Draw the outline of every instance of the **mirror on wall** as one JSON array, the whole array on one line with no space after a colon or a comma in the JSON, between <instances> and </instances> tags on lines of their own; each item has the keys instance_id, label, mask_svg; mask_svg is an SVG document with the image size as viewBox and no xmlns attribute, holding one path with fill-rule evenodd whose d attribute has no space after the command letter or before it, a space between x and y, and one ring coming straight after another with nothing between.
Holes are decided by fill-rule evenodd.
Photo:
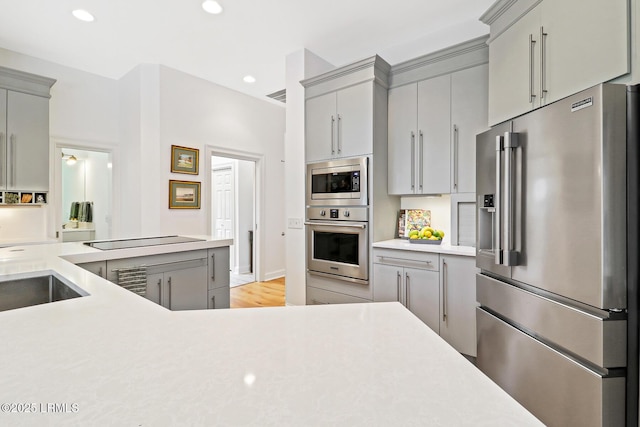
<instances>
[{"instance_id":1,"label":"mirror on wall","mask_svg":"<svg viewBox=\"0 0 640 427\"><path fill-rule=\"evenodd\" d=\"M110 153L62 147L61 178L62 242L107 239L111 237L112 193L112 162Z\"/></svg>"}]
</instances>

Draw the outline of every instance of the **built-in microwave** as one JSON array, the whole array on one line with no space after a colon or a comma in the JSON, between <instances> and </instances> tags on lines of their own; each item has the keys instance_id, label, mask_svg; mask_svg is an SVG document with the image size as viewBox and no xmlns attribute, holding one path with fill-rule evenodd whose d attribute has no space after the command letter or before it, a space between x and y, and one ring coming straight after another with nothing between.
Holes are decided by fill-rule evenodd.
<instances>
[{"instance_id":1,"label":"built-in microwave","mask_svg":"<svg viewBox=\"0 0 640 427\"><path fill-rule=\"evenodd\" d=\"M368 160L367 156L358 158L334 160L318 163L311 163L307 165L307 177L306 202L308 206L331 205L368 205L367 172Z\"/></svg>"}]
</instances>

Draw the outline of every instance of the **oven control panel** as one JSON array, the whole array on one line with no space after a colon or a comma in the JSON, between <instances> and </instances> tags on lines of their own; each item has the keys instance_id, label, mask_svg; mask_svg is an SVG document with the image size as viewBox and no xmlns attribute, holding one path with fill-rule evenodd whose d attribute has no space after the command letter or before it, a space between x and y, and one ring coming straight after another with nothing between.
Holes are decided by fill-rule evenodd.
<instances>
[{"instance_id":1,"label":"oven control panel","mask_svg":"<svg viewBox=\"0 0 640 427\"><path fill-rule=\"evenodd\" d=\"M368 221L368 207L352 206L336 208L325 208L307 207L307 219L310 220L357 221L365 222Z\"/></svg>"}]
</instances>

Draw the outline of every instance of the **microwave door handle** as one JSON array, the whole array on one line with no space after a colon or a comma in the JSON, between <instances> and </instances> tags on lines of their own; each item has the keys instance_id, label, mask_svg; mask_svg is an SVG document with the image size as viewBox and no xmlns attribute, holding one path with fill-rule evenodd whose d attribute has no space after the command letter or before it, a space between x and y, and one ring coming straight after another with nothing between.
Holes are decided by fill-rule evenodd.
<instances>
[{"instance_id":1,"label":"microwave door handle","mask_svg":"<svg viewBox=\"0 0 640 427\"><path fill-rule=\"evenodd\" d=\"M505 132L504 139L505 186L504 191L505 208L504 229L503 238L504 236L503 249L503 264L507 266L518 265L518 255L515 249L514 235L515 204L514 189L515 191L515 152L519 145L518 133Z\"/></svg>"},{"instance_id":2,"label":"microwave door handle","mask_svg":"<svg viewBox=\"0 0 640 427\"><path fill-rule=\"evenodd\" d=\"M494 241L495 245L494 249L495 257L495 264L500 265L502 264L502 253L501 212L502 168L502 153L504 149L503 138L501 135L496 135L496 150L495 148L496 155L496 183L494 203L495 205L495 228L494 230L495 234Z\"/></svg>"}]
</instances>

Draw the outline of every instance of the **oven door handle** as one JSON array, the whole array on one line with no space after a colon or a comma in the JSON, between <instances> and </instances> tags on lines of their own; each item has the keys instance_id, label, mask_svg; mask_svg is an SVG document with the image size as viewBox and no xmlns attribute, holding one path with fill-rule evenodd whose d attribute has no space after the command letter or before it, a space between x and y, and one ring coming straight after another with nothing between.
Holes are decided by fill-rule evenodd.
<instances>
[{"instance_id":1,"label":"oven door handle","mask_svg":"<svg viewBox=\"0 0 640 427\"><path fill-rule=\"evenodd\" d=\"M320 226L341 227L352 228L365 229L367 225L363 224L347 224L328 222L306 222L303 224L310 226Z\"/></svg>"}]
</instances>

